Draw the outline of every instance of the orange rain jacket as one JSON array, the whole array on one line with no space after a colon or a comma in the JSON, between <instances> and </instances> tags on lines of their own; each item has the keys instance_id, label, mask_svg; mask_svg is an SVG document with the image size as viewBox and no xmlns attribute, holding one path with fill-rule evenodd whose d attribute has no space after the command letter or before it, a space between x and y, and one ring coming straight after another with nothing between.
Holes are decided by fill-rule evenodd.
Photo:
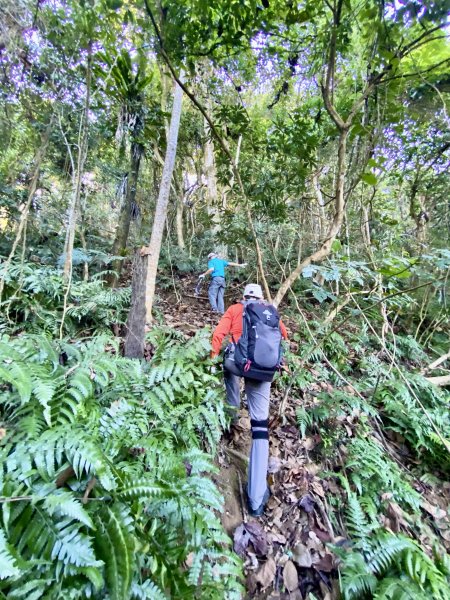
<instances>
[{"instance_id":1,"label":"orange rain jacket","mask_svg":"<svg viewBox=\"0 0 450 600\"><path fill-rule=\"evenodd\" d=\"M230 335L235 344L242 335L243 325L243 311L244 305L241 303L237 303L229 307L219 322L213 333L212 345L211 357L217 356L220 352L222 343L226 336ZM287 331L285 326L280 319L280 330L284 339L287 339Z\"/></svg>"}]
</instances>

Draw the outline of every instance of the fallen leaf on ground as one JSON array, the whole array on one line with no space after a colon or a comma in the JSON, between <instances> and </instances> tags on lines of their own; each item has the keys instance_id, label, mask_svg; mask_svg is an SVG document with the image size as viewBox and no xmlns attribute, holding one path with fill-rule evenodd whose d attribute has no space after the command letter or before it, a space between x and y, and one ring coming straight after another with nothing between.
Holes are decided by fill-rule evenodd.
<instances>
[{"instance_id":1,"label":"fallen leaf on ground","mask_svg":"<svg viewBox=\"0 0 450 600\"><path fill-rule=\"evenodd\" d=\"M293 552L293 560L301 567L308 568L312 566L312 559L311 554L308 548L302 544L299 544L294 547Z\"/></svg>"},{"instance_id":2,"label":"fallen leaf on ground","mask_svg":"<svg viewBox=\"0 0 450 600\"><path fill-rule=\"evenodd\" d=\"M307 546L311 551L311 549L319 553L323 554L325 549L323 544L316 534L315 535L314 531L309 531L308 536Z\"/></svg>"},{"instance_id":3,"label":"fallen leaf on ground","mask_svg":"<svg viewBox=\"0 0 450 600\"><path fill-rule=\"evenodd\" d=\"M235 530L233 539L234 543L234 550L238 555L243 556L244 553L250 541L250 537L245 527L245 524L241 524Z\"/></svg>"},{"instance_id":4,"label":"fallen leaf on ground","mask_svg":"<svg viewBox=\"0 0 450 600\"><path fill-rule=\"evenodd\" d=\"M307 513L311 513L314 509L314 506L315 502L311 495L307 494L301 498L299 502L299 506Z\"/></svg>"},{"instance_id":5,"label":"fallen leaf on ground","mask_svg":"<svg viewBox=\"0 0 450 600\"><path fill-rule=\"evenodd\" d=\"M310 463L312 464L306 465L304 467L305 471L309 474L313 476L317 475L317 473L321 471L324 468L320 465L315 463Z\"/></svg>"},{"instance_id":6,"label":"fallen leaf on ground","mask_svg":"<svg viewBox=\"0 0 450 600\"><path fill-rule=\"evenodd\" d=\"M298 577L297 570L293 562L290 559L284 566L283 574L283 578L284 584L287 590L291 592L297 588L299 582Z\"/></svg>"},{"instance_id":7,"label":"fallen leaf on ground","mask_svg":"<svg viewBox=\"0 0 450 600\"><path fill-rule=\"evenodd\" d=\"M436 519L442 519L446 517L447 515L446 511L430 504L430 503L424 500L421 503L422 508L423 508L432 516Z\"/></svg>"},{"instance_id":8,"label":"fallen leaf on ground","mask_svg":"<svg viewBox=\"0 0 450 600\"><path fill-rule=\"evenodd\" d=\"M255 594L257 589L257 583L255 574L252 572L247 575L246 582L246 588L252 598Z\"/></svg>"},{"instance_id":9,"label":"fallen leaf on ground","mask_svg":"<svg viewBox=\"0 0 450 600\"><path fill-rule=\"evenodd\" d=\"M315 493L319 496L323 498L325 498L325 493L323 488L320 482L316 479L311 482L311 487Z\"/></svg>"},{"instance_id":10,"label":"fallen leaf on ground","mask_svg":"<svg viewBox=\"0 0 450 600\"><path fill-rule=\"evenodd\" d=\"M266 533L260 524L256 522L243 523L235 530L234 537L234 551L242 557L250 542L252 544L257 554L266 555L268 550L268 545Z\"/></svg>"},{"instance_id":11,"label":"fallen leaf on ground","mask_svg":"<svg viewBox=\"0 0 450 600\"><path fill-rule=\"evenodd\" d=\"M272 455L269 459L268 466L268 472L271 473L276 473L281 469L282 463L281 459L277 457L273 456Z\"/></svg>"},{"instance_id":12,"label":"fallen leaf on ground","mask_svg":"<svg viewBox=\"0 0 450 600\"><path fill-rule=\"evenodd\" d=\"M276 496L272 495L269 499L267 506L268 509L273 510L281 504L281 502Z\"/></svg>"},{"instance_id":13,"label":"fallen leaf on ground","mask_svg":"<svg viewBox=\"0 0 450 600\"><path fill-rule=\"evenodd\" d=\"M324 531L316 527L315 528L314 526L312 530L319 539L321 541L325 543L331 542L331 537L329 533L330 532Z\"/></svg>"},{"instance_id":14,"label":"fallen leaf on ground","mask_svg":"<svg viewBox=\"0 0 450 600\"><path fill-rule=\"evenodd\" d=\"M276 565L274 560L272 557L268 557L267 561L261 566L260 570L256 573L255 578L257 582L261 584L262 590L266 589L273 581L275 576L276 570Z\"/></svg>"},{"instance_id":15,"label":"fallen leaf on ground","mask_svg":"<svg viewBox=\"0 0 450 600\"><path fill-rule=\"evenodd\" d=\"M315 569L326 572L330 572L333 570L334 566L333 556L330 554L325 554L325 556L314 562L313 565Z\"/></svg>"},{"instance_id":16,"label":"fallen leaf on ground","mask_svg":"<svg viewBox=\"0 0 450 600\"><path fill-rule=\"evenodd\" d=\"M282 534L281 533L272 531L268 533L268 538L271 543L275 542L281 544L285 544L287 540L286 541L286 537Z\"/></svg>"}]
</instances>

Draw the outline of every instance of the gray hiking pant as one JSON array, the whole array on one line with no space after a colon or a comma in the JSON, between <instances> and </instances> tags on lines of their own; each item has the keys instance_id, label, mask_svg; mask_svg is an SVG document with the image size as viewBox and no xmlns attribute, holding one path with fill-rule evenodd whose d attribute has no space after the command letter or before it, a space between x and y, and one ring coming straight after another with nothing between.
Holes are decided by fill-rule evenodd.
<instances>
[{"instance_id":1,"label":"gray hiking pant","mask_svg":"<svg viewBox=\"0 0 450 600\"><path fill-rule=\"evenodd\" d=\"M211 281L208 292L209 300L213 311L217 311L221 314L224 314L224 301L225 281L225 277L214 277Z\"/></svg>"},{"instance_id":2,"label":"gray hiking pant","mask_svg":"<svg viewBox=\"0 0 450 600\"><path fill-rule=\"evenodd\" d=\"M271 382L262 382L251 379L244 378L245 388L251 421L252 439L248 476L248 494L251 507L254 511L260 506L267 488L267 475L269 451L268 419L269 413L270 392ZM240 377L232 373L228 369L224 369L224 377L226 389L227 403L238 410L240 406Z\"/></svg>"}]
</instances>

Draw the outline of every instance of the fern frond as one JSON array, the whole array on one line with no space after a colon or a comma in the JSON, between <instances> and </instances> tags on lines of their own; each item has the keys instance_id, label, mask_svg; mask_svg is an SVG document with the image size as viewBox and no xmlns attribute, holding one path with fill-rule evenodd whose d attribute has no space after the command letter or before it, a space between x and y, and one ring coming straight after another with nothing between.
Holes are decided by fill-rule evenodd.
<instances>
[{"instance_id":1,"label":"fern frond","mask_svg":"<svg viewBox=\"0 0 450 600\"><path fill-rule=\"evenodd\" d=\"M99 556L103 559L105 566L105 576L112 600L121 600L128 596L134 571L134 564L133 557L134 547L132 535L132 518L128 508L122 504L117 504L111 508L107 506L101 508L96 515L96 528L95 541Z\"/></svg>"},{"instance_id":2,"label":"fern frond","mask_svg":"<svg viewBox=\"0 0 450 600\"><path fill-rule=\"evenodd\" d=\"M58 490L45 498L44 506L50 515L55 515L53 514L69 517L85 525L89 528L93 528L94 526L91 518L80 502L74 498L72 493L64 490Z\"/></svg>"},{"instance_id":3,"label":"fern frond","mask_svg":"<svg viewBox=\"0 0 450 600\"><path fill-rule=\"evenodd\" d=\"M17 564L17 561L7 543L5 535L3 529L0 528L0 579L5 579L11 577L18 577L21 573L20 569Z\"/></svg>"},{"instance_id":4,"label":"fern frond","mask_svg":"<svg viewBox=\"0 0 450 600\"><path fill-rule=\"evenodd\" d=\"M341 588L343 592L345 600L359 600L367 594L373 594L378 584L378 580L368 567L363 555L356 552L352 552L345 558L344 567L341 573Z\"/></svg>"}]
</instances>

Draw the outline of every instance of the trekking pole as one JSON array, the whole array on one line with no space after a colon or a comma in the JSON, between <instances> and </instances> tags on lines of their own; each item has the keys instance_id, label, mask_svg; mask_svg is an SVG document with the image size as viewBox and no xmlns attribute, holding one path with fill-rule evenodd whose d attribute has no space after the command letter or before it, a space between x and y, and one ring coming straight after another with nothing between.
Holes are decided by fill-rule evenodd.
<instances>
[{"instance_id":1,"label":"trekking pole","mask_svg":"<svg viewBox=\"0 0 450 600\"><path fill-rule=\"evenodd\" d=\"M200 295L201 289L203 285L204 279L203 277L199 277L196 285L194 293L195 297L197 297Z\"/></svg>"}]
</instances>

